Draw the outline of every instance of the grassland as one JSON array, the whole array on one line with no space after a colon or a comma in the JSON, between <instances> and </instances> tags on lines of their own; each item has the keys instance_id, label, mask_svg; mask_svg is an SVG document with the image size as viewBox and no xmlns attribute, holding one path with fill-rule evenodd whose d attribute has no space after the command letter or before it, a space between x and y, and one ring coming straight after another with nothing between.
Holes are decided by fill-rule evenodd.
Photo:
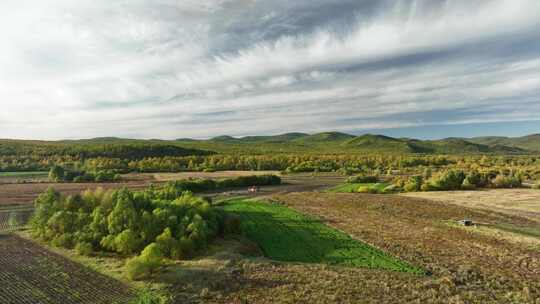
<instances>
[{"instance_id":1,"label":"grassland","mask_svg":"<svg viewBox=\"0 0 540 304\"><path fill-rule=\"evenodd\" d=\"M428 192L417 192L400 194L400 196L404 196L420 198L472 208L480 209L488 211L495 211L503 213L525 217L538 222L540 227L540 190L534 189L490 189L488 190L466 191L450 191Z\"/></svg>"},{"instance_id":2,"label":"grassland","mask_svg":"<svg viewBox=\"0 0 540 304\"><path fill-rule=\"evenodd\" d=\"M342 184L331 188L327 190L328 192L337 193L353 193L358 192L359 188L362 187L366 187L372 189L374 189L379 192L382 192L384 188L385 188L389 185L386 183L344 183Z\"/></svg>"},{"instance_id":3,"label":"grassland","mask_svg":"<svg viewBox=\"0 0 540 304\"><path fill-rule=\"evenodd\" d=\"M31 171L27 172L0 172L0 183L18 183L22 181L27 182L45 182L48 178L48 172L38 171Z\"/></svg>"},{"instance_id":4,"label":"grassland","mask_svg":"<svg viewBox=\"0 0 540 304\"><path fill-rule=\"evenodd\" d=\"M36 171L32 172L0 172L0 177L19 177L23 178L26 177L45 176L49 173L48 172L40 171Z\"/></svg>"},{"instance_id":5,"label":"grassland","mask_svg":"<svg viewBox=\"0 0 540 304\"><path fill-rule=\"evenodd\" d=\"M390 256L377 249L353 239L349 236L337 230L331 228L313 218L301 214L284 206L250 200L233 200L226 203L225 210L239 215L242 221L242 229L248 238L260 245L266 256L274 260L300 262L319 263L357 267L379 268L389 270L421 273L420 269L413 267Z\"/></svg>"}]
</instances>

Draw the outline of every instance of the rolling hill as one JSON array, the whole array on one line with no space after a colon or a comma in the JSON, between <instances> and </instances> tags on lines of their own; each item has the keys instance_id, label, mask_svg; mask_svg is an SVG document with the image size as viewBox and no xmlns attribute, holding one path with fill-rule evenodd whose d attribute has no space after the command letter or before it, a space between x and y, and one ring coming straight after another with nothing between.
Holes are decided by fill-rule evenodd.
<instances>
[{"instance_id":1,"label":"rolling hill","mask_svg":"<svg viewBox=\"0 0 540 304\"><path fill-rule=\"evenodd\" d=\"M206 140L178 140L177 142L183 146L210 150L225 153L293 153L297 152L308 153L393 153L454 154L488 153L497 154L521 154L531 152L515 145L505 145L498 142L488 143L473 142L462 138L449 138L438 140L423 140L404 138L396 138L380 135L366 134L358 136L339 132L324 132L315 134L295 133L289 133L272 136L250 136L238 138L229 136L221 136Z\"/></svg>"},{"instance_id":2,"label":"rolling hill","mask_svg":"<svg viewBox=\"0 0 540 304\"><path fill-rule=\"evenodd\" d=\"M487 145L492 146L504 146L522 149L531 151L540 152L540 134L534 134L521 137L477 137L468 139L468 141L475 143Z\"/></svg>"},{"instance_id":3,"label":"rolling hill","mask_svg":"<svg viewBox=\"0 0 540 304\"><path fill-rule=\"evenodd\" d=\"M351 153L365 154L370 153L417 154L476 154L480 153L497 154L527 154L540 152L540 134L536 134L517 138L499 137L455 138L449 138L437 140L422 140L406 138L396 138L380 135L366 134L358 136L339 132L324 132L315 134L297 133L288 133L272 136L259 136L235 137L224 135L205 140L185 138L172 141L168 140L141 140L107 137L80 140L46 141L0 140L0 155L81 155L85 157L109 157L136 158L168 156L203 155L215 153L242 154L294 153L328 154Z\"/></svg>"}]
</instances>

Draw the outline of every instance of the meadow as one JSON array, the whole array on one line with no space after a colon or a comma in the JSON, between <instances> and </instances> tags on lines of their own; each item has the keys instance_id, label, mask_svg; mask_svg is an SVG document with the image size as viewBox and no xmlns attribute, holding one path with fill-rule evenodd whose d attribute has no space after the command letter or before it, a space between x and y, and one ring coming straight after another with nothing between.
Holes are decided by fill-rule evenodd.
<instances>
[{"instance_id":1,"label":"meadow","mask_svg":"<svg viewBox=\"0 0 540 304\"><path fill-rule=\"evenodd\" d=\"M423 273L420 269L413 267L386 254L381 251L359 241L353 239L344 233L327 226L319 220L307 216L276 203L268 203L251 200L233 200L225 203L224 210L239 215L241 222L241 229L248 238L259 245L267 257L279 261L317 263L355 267L363 267L406 272Z\"/></svg>"}]
</instances>

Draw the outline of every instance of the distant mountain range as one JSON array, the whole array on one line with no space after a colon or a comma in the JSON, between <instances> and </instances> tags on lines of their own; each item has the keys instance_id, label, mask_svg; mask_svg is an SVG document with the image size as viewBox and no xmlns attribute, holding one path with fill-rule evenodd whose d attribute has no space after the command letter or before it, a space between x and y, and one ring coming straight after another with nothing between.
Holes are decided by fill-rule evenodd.
<instances>
[{"instance_id":1,"label":"distant mountain range","mask_svg":"<svg viewBox=\"0 0 540 304\"><path fill-rule=\"evenodd\" d=\"M97 151L135 149L137 154L143 154L145 148L169 155L184 155L188 153L201 154L214 153L253 154L290 153L323 153L328 154L351 153L439 154L475 154L479 153L500 154L540 154L540 133L521 137L497 137L449 138L437 140L422 140L407 138L396 138L380 135L367 134L358 136L339 132L324 132L315 134L297 133L289 133L271 136L249 136L240 138L224 135L205 140L185 138L174 140L161 140L157 139L145 140L128 139L112 137L76 140L48 141L0 140L0 155L7 155L37 151L41 153L54 154L56 150L66 152L91 154ZM181 149L176 152L175 148Z\"/></svg>"},{"instance_id":2,"label":"distant mountain range","mask_svg":"<svg viewBox=\"0 0 540 304\"><path fill-rule=\"evenodd\" d=\"M229 136L220 136L205 140L181 139L176 141L192 148L201 148L213 150L219 152L228 152L242 150L246 151L271 152L283 152L290 151L338 153L343 152L367 152L403 153L447 154L474 153L513 154L523 154L540 152L540 135L532 135L514 138L504 137L450 138L435 140L422 140L406 138L393 138L388 136L368 134L357 136L339 132L324 132L315 134L297 133L289 133L272 136L250 136L238 138Z\"/></svg>"}]
</instances>

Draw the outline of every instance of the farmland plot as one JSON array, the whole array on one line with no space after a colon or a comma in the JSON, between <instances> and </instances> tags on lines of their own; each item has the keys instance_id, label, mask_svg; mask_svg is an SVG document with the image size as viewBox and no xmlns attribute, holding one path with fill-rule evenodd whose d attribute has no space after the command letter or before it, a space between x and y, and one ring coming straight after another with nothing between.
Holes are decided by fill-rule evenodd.
<instances>
[{"instance_id":1,"label":"farmland plot","mask_svg":"<svg viewBox=\"0 0 540 304\"><path fill-rule=\"evenodd\" d=\"M279 195L274 198L303 213L322 218L330 225L349 233L354 237L366 241L399 257L419 265L432 272L434 276L451 282L449 288L467 303L536 303L540 296L540 251L536 248L523 244L508 241L498 236L481 233L473 227L464 228L448 224L464 218L469 218L482 226L505 225L529 231L529 237L534 237L537 223L526 218L495 212L489 212L436 202L393 195L314 193L294 193L285 195Z\"/></svg>"},{"instance_id":2,"label":"farmland plot","mask_svg":"<svg viewBox=\"0 0 540 304\"><path fill-rule=\"evenodd\" d=\"M303 215L284 206L248 200L235 200L226 204L225 210L240 215L242 222L242 229L248 237L259 244L267 256L275 260L316 263L386 269L390 270L408 272L421 272L421 270L413 267L390 256L377 249L353 239L343 233L329 227L317 220Z\"/></svg>"},{"instance_id":3,"label":"farmland plot","mask_svg":"<svg viewBox=\"0 0 540 304\"><path fill-rule=\"evenodd\" d=\"M130 289L122 283L94 271L47 250L32 242L14 235L0 235L0 287L0 302L4 304L32 304L36 303L51 304L64 303L68 304L75 303L127 303L132 295Z\"/></svg>"}]
</instances>

